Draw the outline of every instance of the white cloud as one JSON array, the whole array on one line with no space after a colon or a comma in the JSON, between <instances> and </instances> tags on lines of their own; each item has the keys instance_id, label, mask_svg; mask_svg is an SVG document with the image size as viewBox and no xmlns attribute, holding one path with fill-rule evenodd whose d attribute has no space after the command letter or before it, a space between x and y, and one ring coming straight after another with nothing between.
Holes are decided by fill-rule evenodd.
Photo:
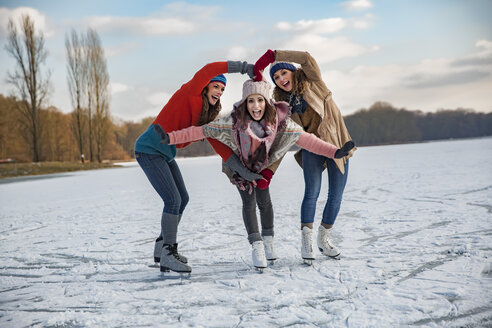
<instances>
[{"instance_id":1,"label":"white cloud","mask_svg":"<svg viewBox=\"0 0 492 328\"><path fill-rule=\"evenodd\" d=\"M89 17L85 19L85 25L95 28L100 31L111 33L132 34L154 36L162 36L185 35L204 31L203 26L210 26L210 21L219 9L219 7L209 6L192 5L182 2L167 4L160 11L145 17L129 17L107 16L99 16Z\"/></svg>"},{"instance_id":2,"label":"white cloud","mask_svg":"<svg viewBox=\"0 0 492 328\"><path fill-rule=\"evenodd\" d=\"M461 58L454 59L450 58L426 59L412 65L359 66L347 72L335 71L323 71L323 78L329 89L333 91L335 101L339 104L343 114L348 114L362 108L367 108L377 101L386 101L391 103L395 106L426 111L432 111L442 108L451 109L460 108L470 108L481 111L492 111L492 63L485 65L481 62L468 61L466 65L454 65L454 63L478 56L481 52L483 47L488 47L488 40L477 44L477 53Z\"/></svg>"},{"instance_id":3,"label":"white cloud","mask_svg":"<svg viewBox=\"0 0 492 328\"><path fill-rule=\"evenodd\" d=\"M369 48L355 43L344 37L327 38L316 34L300 34L293 37L281 45L280 49L290 49L302 51L308 51L317 61L320 64L331 62L339 59L351 57L356 57L369 52L377 51L379 47L373 47Z\"/></svg>"},{"instance_id":4,"label":"white cloud","mask_svg":"<svg viewBox=\"0 0 492 328\"><path fill-rule=\"evenodd\" d=\"M321 34L338 32L343 29L347 26L347 21L341 18L327 18L329 19L313 20L301 20L296 22L292 24L288 22L280 22L276 24L277 29L284 31L304 32L308 31L311 33L317 33Z\"/></svg>"},{"instance_id":5,"label":"white cloud","mask_svg":"<svg viewBox=\"0 0 492 328\"><path fill-rule=\"evenodd\" d=\"M159 108L159 110L166 104L171 97L172 95L168 93L164 92L157 92L151 94L146 97L147 102L153 107Z\"/></svg>"},{"instance_id":6,"label":"white cloud","mask_svg":"<svg viewBox=\"0 0 492 328\"><path fill-rule=\"evenodd\" d=\"M131 89L130 86L129 86L125 84L112 82L111 85L111 92L113 95L119 93L127 91Z\"/></svg>"},{"instance_id":7,"label":"white cloud","mask_svg":"<svg viewBox=\"0 0 492 328\"><path fill-rule=\"evenodd\" d=\"M30 16L34 23L36 31L40 31L43 32L44 36L48 38L54 36L54 31L49 25L46 16L37 10L33 8L27 7L19 7L12 9L0 7L0 36L4 37L8 36L8 32L7 27L9 18L12 18L18 29L20 28L19 23L21 17L26 14Z\"/></svg>"},{"instance_id":8,"label":"white cloud","mask_svg":"<svg viewBox=\"0 0 492 328\"><path fill-rule=\"evenodd\" d=\"M339 32L347 28L362 29L366 29L370 27L372 22L373 16L368 14L364 18L358 19L346 19L338 17L316 20L301 20L294 23L283 21L277 23L275 27L277 30L285 32L305 33L318 34L326 34Z\"/></svg>"},{"instance_id":9,"label":"white cloud","mask_svg":"<svg viewBox=\"0 0 492 328\"><path fill-rule=\"evenodd\" d=\"M106 32L113 32L149 35L159 36L174 35L182 35L191 33L196 30L194 23L178 18L156 17L144 18L100 16L98 17L91 17L86 20L86 24L98 30Z\"/></svg>"},{"instance_id":10,"label":"white cloud","mask_svg":"<svg viewBox=\"0 0 492 328\"><path fill-rule=\"evenodd\" d=\"M350 10L365 10L370 8L373 6L370 0L352 0L351 1L347 1L341 4L344 6L344 7Z\"/></svg>"}]
</instances>

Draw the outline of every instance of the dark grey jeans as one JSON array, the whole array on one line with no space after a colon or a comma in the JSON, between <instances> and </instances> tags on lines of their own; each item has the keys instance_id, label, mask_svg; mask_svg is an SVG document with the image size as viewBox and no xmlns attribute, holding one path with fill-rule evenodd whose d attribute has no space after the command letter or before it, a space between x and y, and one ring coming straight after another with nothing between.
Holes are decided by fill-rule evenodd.
<instances>
[{"instance_id":1,"label":"dark grey jeans","mask_svg":"<svg viewBox=\"0 0 492 328\"><path fill-rule=\"evenodd\" d=\"M248 195L248 191L242 191L238 189L243 203L242 211L244 224L248 235L248 240L251 244L256 241L262 240L261 236L274 236L274 219L273 208L269 192L269 188L262 190L254 188L252 193ZM256 211L256 204L259 207L262 231L260 236Z\"/></svg>"}]
</instances>

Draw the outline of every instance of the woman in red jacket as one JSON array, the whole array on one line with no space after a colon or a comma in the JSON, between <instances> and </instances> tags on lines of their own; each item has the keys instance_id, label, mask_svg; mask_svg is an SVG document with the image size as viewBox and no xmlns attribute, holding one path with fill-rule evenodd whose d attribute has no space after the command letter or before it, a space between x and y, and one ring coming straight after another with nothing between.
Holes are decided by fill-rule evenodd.
<instances>
[{"instance_id":1,"label":"woman in red jacket","mask_svg":"<svg viewBox=\"0 0 492 328\"><path fill-rule=\"evenodd\" d=\"M137 139L135 147L135 157L152 185L164 202L164 207L161 219L161 232L155 243L154 252L154 261L160 263L161 272L172 270L178 272L191 272L191 268L187 263L187 258L177 252L177 228L189 199L185 185L178 166L174 158L176 154L176 147L181 148L185 147L191 143L175 146L161 143L161 134L189 127L202 125L213 121L217 116L221 108L220 99L225 89L226 79L222 73L247 73L252 79L253 75L253 65L246 62L228 61L226 62L216 62L208 64L198 71L190 81L186 83L176 92L162 109L155 120L143 134ZM261 178L260 174L254 174L245 168L230 148L213 139L207 139L214 149L216 153L220 155L228 166L250 182Z\"/></svg>"}]
</instances>

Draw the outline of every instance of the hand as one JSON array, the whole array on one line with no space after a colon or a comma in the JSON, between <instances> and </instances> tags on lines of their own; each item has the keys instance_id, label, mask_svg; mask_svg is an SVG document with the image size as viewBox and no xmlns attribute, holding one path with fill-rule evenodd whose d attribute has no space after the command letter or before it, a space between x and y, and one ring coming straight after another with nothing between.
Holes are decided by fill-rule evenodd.
<instances>
[{"instance_id":1,"label":"hand","mask_svg":"<svg viewBox=\"0 0 492 328\"><path fill-rule=\"evenodd\" d=\"M260 57L257 61L254 66L254 69L255 81L261 81L262 79L262 73L263 71L267 66L275 61L275 52L269 49L265 53L265 54Z\"/></svg>"},{"instance_id":2,"label":"hand","mask_svg":"<svg viewBox=\"0 0 492 328\"><path fill-rule=\"evenodd\" d=\"M154 129L156 132L161 138L160 144L169 144L170 140L169 136L163 128L158 124L154 124Z\"/></svg>"},{"instance_id":3,"label":"hand","mask_svg":"<svg viewBox=\"0 0 492 328\"><path fill-rule=\"evenodd\" d=\"M350 140L343 145L342 148L338 149L335 153L334 157L336 158L340 158L344 157L348 155L350 150L352 150L355 146L354 142Z\"/></svg>"},{"instance_id":4,"label":"hand","mask_svg":"<svg viewBox=\"0 0 492 328\"><path fill-rule=\"evenodd\" d=\"M238 156L234 154L229 157L229 158L225 163L226 166L237 173L244 179L253 182L253 185L255 185L255 180L263 179L261 178L263 177L259 174L252 172L242 164Z\"/></svg>"},{"instance_id":5,"label":"hand","mask_svg":"<svg viewBox=\"0 0 492 328\"><path fill-rule=\"evenodd\" d=\"M246 71L246 72L251 79L254 79L255 78L254 69L254 65L252 64L247 64Z\"/></svg>"},{"instance_id":6,"label":"hand","mask_svg":"<svg viewBox=\"0 0 492 328\"><path fill-rule=\"evenodd\" d=\"M258 188L262 190L266 189L268 188L272 178L274 174L274 172L269 169L265 169L259 173L263 176L263 179L259 180L258 179L257 186Z\"/></svg>"}]
</instances>

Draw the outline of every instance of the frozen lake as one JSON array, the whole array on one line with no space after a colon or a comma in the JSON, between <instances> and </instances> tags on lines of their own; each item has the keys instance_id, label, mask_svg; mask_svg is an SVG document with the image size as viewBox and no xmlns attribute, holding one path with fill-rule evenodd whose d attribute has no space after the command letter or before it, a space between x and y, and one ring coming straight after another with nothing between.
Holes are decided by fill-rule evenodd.
<instances>
[{"instance_id":1,"label":"frozen lake","mask_svg":"<svg viewBox=\"0 0 492 328\"><path fill-rule=\"evenodd\" d=\"M319 252L312 268L301 263L299 215L304 186L301 170L289 152L273 178L271 191L275 214L275 242L279 259L261 274L252 268L250 248L242 221L240 196L222 172L219 157L178 159L190 196L190 202L182 219L178 236L181 252L188 257L193 270L190 278L183 278L176 274L162 274L152 265L154 240L158 236L162 203L141 170L135 163L122 168L80 172L17 180L0 180L0 327L316 327L492 327L492 138L360 148L351 160L349 178L340 214L335 225L334 239L343 254L340 261L324 258ZM315 224L316 230L326 197L327 184L325 175Z\"/></svg>"}]
</instances>

